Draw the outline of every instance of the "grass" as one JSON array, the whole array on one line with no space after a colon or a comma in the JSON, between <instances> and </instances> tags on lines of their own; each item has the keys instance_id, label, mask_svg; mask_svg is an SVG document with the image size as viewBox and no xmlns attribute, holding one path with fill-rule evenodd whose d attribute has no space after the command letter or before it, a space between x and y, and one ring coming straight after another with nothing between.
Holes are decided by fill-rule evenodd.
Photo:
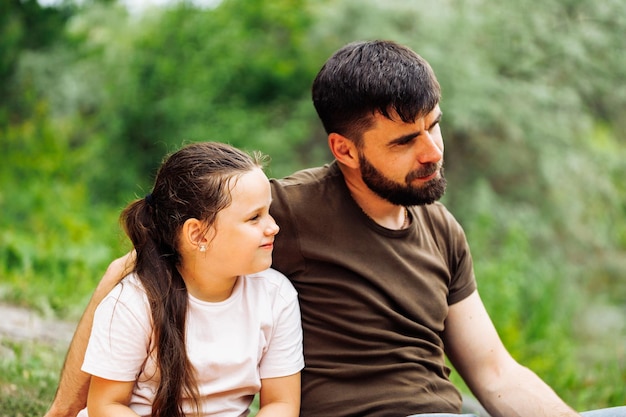
<instances>
[{"instance_id":1,"label":"grass","mask_svg":"<svg viewBox=\"0 0 626 417\"><path fill-rule=\"evenodd\" d=\"M4 340L0 342L1 357L0 362L0 417L41 417L46 411L55 393L60 369L65 355L65 346L52 347L48 345L30 342L15 342Z\"/></svg>"}]
</instances>

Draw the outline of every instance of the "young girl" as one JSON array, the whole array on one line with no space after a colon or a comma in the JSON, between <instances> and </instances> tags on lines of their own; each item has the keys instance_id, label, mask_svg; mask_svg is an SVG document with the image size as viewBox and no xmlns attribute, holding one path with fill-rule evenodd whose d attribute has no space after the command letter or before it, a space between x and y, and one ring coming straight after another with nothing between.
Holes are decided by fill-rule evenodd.
<instances>
[{"instance_id":1,"label":"young girl","mask_svg":"<svg viewBox=\"0 0 626 417\"><path fill-rule=\"evenodd\" d=\"M79 413L80 417L123 416L181 417L186 416L246 416L255 393L260 392L260 409L257 416L298 416L300 400L300 370L304 367L299 307L295 290L283 275L270 269L273 240L279 229L269 213L271 199L269 182L261 168L259 159L225 144L197 143L185 147L169 156L159 170L152 193L132 203L122 212L121 222L136 251L136 263L133 271L98 306L82 370L92 375L86 409Z\"/></svg>"}]
</instances>

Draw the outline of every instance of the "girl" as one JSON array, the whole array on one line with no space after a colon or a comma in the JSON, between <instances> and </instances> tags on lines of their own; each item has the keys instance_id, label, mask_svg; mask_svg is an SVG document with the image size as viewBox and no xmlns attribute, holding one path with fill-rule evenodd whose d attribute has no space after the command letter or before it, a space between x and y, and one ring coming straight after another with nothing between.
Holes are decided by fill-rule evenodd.
<instances>
[{"instance_id":1,"label":"girl","mask_svg":"<svg viewBox=\"0 0 626 417\"><path fill-rule=\"evenodd\" d=\"M253 157L228 145L216 143L198 143L184 147L167 158L158 172L152 193L126 207L121 215L121 222L136 251L136 263L133 271L98 306L82 370L92 375L86 409L79 413L79 417L123 416L181 417L186 416L247 416L253 396L260 391L260 409L257 416L298 416L300 396L300 370L304 367L299 307L295 290L283 275L270 269L273 240L279 229L269 213L271 199L269 182L262 170L258 156Z\"/></svg>"}]
</instances>

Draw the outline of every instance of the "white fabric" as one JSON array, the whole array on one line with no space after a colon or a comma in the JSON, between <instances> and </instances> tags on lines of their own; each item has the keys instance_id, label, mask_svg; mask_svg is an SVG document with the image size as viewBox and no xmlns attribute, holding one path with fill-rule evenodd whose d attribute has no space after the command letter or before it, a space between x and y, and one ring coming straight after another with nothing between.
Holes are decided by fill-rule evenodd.
<instances>
[{"instance_id":1,"label":"white fabric","mask_svg":"<svg viewBox=\"0 0 626 417\"><path fill-rule=\"evenodd\" d=\"M197 371L197 379L204 416L246 416L253 397L260 389L261 379L291 375L298 372L304 367L300 313L295 289L283 275L271 268L259 273L239 278L231 296L223 302L209 303L190 297L186 334L188 356ZM98 306L82 370L105 379L124 381L137 381L131 400L131 408L141 416L150 416L151 402L158 384L154 377L156 364L153 355L149 356L152 328L151 313L144 290L137 277L130 274ZM87 412L83 409L78 417L87 417Z\"/></svg>"}]
</instances>

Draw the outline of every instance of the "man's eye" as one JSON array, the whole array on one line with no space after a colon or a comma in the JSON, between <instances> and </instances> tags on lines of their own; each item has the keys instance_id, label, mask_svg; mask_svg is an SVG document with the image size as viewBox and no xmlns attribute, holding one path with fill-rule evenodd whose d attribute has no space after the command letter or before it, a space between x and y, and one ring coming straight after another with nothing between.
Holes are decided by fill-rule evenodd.
<instances>
[{"instance_id":1,"label":"man's eye","mask_svg":"<svg viewBox=\"0 0 626 417\"><path fill-rule=\"evenodd\" d=\"M410 144L414 142L414 138L410 137L412 138L406 138L401 140L397 142L397 145L401 146Z\"/></svg>"}]
</instances>

